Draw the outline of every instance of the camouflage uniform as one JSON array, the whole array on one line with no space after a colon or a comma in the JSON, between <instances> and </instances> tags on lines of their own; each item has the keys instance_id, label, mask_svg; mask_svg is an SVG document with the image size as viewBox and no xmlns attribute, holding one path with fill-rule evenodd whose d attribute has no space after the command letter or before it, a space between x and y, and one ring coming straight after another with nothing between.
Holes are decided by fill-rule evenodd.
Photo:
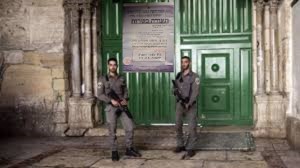
<instances>
[{"instance_id":1,"label":"camouflage uniform","mask_svg":"<svg viewBox=\"0 0 300 168\"><path fill-rule=\"evenodd\" d=\"M106 115L106 120L108 125L110 146L112 151L117 151L117 140L116 133L117 123L117 119L120 118L123 127L125 131L125 135L126 147L130 149L133 145L133 134L134 124L131 118L128 117L126 113L122 112L118 115L117 112L118 108L113 106L111 103L111 99L108 95L111 89L115 91L115 93L120 97L118 98L129 100L128 95L128 91L124 77L118 75L114 77L108 75L100 77L98 84L98 99L104 102L106 105L105 111Z\"/></svg>"},{"instance_id":2,"label":"camouflage uniform","mask_svg":"<svg viewBox=\"0 0 300 168\"><path fill-rule=\"evenodd\" d=\"M193 150L194 147L197 139L197 133L196 129L197 125L197 105L196 103L197 97L199 93L199 87L200 81L199 76L195 73L191 71L186 75L182 75L184 74L181 72L177 74L176 79L175 81L178 87L178 91L180 92L181 96L185 98L189 98L189 102L186 104L190 107L187 110L178 100L178 96L176 96L177 101L176 106L176 134L177 146L180 147L184 146L183 133L183 117L186 116L188 120L188 128L189 134L185 148L188 150Z\"/></svg>"}]
</instances>

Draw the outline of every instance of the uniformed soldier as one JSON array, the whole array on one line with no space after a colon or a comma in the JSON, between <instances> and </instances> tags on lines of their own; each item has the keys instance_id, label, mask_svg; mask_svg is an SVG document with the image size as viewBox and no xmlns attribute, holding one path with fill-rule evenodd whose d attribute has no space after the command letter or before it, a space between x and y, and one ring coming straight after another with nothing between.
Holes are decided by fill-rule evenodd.
<instances>
[{"instance_id":1,"label":"uniformed soldier","mask_svg":"<svg viewBox=\"0 0 300 168\"><path fill-rule=\"evenodd\" d=\"M109 68L109 72L107 75L100 77L98 84L98 99L102 101L106 104L105 113L106 111L106 120L108 125L109 135L109 141L112 152L112 161L119 161L119 156L117 148L117 139L116 135L117 119L120 118L123 127L125 131L126 152L125 155L130 156L136 157L140 157L141 155L137 150L133 148L133 134L134 124L132 118L126 113L120 110L120 106L127 106L129 98L128 96L128 92L126 84L124 77L120 76L117 72L117 68L118 66L116 58L110 58L107 63ZM112 89L115 92L121 100L121 101L116 100L111 98L110 94L109 94Z\"/></svg>"},{"instance_id":2,"label":"uniformed soldier","mask_svg":"<svg viewBox=\"0 0 300 168\"><path fill-rule=\"evenodd\" d=\"M190 58L184 55L181 59L181 71L177 74L175 82L178 88L173 87L177 102L176 105L176 136L177 146L173 152L178 153L184 151L188 151L183 155L183 159L187 157L192 157L196 154L194 148L197 138L197 133L196 129L197 125L197 107L196 103L197 97L199 93L199 88L200 80L198 74L194 73L190 68L191 62ZM186 116L188 120L188 138L185 146L184 144L183 135L183 117ZM186 100L180 100L180 98Z\"/></svg>"}]
</instances>

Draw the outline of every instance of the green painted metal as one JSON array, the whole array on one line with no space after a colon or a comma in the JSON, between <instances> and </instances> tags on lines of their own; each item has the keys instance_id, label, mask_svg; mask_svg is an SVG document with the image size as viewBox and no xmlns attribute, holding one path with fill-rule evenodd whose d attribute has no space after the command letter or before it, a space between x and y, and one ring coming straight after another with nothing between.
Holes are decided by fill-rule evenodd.
<instances>
[{"instance_id":1,"label":"green painted metal","mask_svg":"<svg viewBox=\"0 0 300 168\"><path fill-rule=\"evenodd\" d=\"M174 73L123 73L126 77L127 82L129 89L129 94L130 98L129 107L134 116L136 124L168 123L173 123L175 119L175 105L174 107L175 100L171 93L172 86L171 79L174 79ZM102 35L102 67L103 73L107 72L106 60L111 57L117 57L118 60L122 60L122 33L122 7L121 3L114 3L110 0L103 0L101 6L102 4L102 26L103 30ZM169 2L166 0L127 0L122 2L128 3L141 2ZM119 68L121 70L122 63Z\"/></svg>"},{"instance_id":2,"label":"green painted metal","mask_svg":"<svg viewBox=\"0 0 300 168\"><path fill-rule=\"evenodd\" d=\"M252 31L251 26L252 20L251 16L252 6L251 0L180 0L174 5L177 5L176 10L180 11L176 16L180 24L176 24L176 52L191 57L193 62L192 69L198 73L201 79L200 92L198 103L198 113L199 121L205 125L252 125L252 74L251 70L252 58L251 47ZM180 56L176 56L177 72L180 66Z\"/></svg>"},{"instance_id":3,"label":"green painted metal","mask_svg":"<svg viewBox=\"0 0 300 168\"><path fill-rule=\"evenodd\" d=\"M175 75L180 69L180 56L185 55L190 56L193 62L192 69L200 74L201 78L200 94L198 104L199 121L203 124L208 125L247 125L252 124L252 83L251 79L252 75L251 68L252 52L251 54L252 22L251 14L252 8L252 4L251 0L175 0L175 37L176 51L175 62L176 64L175 73L123 73L126 77L131 99L129 105L137 123L138 124L175 123L175 100L171 93L171 79L175 79ZM101 0L102 24L102 67L103 73L107 72L106 60L110 57L114 56L121 60L122 54L122 3L160 2L170 2L167 0L124 0L119 3L114 3L110 0Z\"/></svg>"}]
</instances>

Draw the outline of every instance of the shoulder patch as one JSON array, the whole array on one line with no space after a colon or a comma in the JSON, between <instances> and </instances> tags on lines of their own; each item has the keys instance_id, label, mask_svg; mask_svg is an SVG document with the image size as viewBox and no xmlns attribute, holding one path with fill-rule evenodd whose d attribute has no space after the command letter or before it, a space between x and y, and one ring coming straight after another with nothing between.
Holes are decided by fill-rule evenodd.
<instances>
[{"instance_id":1,"label":"shoulder patch","mask_svg":"<svg viewBox=\"0 0 300 168\"><path fill-rule=\"evenodd\" d=\"M97 88L100 89L104 86L103 85L102 81L99 81L97 85Z\"/></svg>"},{"instance_id":2,"label":"shoulder patch","mask_svg":"<svg viewBox=\"0 0 300 168\"><path fill-rule=\"evenodd\" d=\"M198 86L200 84L200 80L198 76L196 79L195 77L195 82Z\"/></svg>"}]
</instances>

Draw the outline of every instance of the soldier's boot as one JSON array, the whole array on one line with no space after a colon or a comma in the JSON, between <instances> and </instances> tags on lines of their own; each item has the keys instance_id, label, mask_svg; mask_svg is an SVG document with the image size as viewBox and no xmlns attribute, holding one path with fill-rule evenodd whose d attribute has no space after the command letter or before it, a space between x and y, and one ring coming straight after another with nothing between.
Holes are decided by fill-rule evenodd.
<instances>
[{"instance_id":1,"label":"soldier's boot","mask_svg":"<svg viewBox=\"0 0 300 168\"><path fill-rule=\"evenodd\" d=\"M118 151L112 151L112 161L119 161L120 158L119 157Z\"/></svg>"},{"instance_id":2,"label":"soldier's boot","mask_svg":"<svg viewBox=\"0 0 300 168\"><path fill-rule=\"evenodd\" d=\"M189 157L193 157L195 155L195 151L193 150L188 150L187 153L188 158Z\"/></svg>"},{"instance_id":3,"label":"soldier's boot","mask_svg":"<svg viewBox=\"0 0 300 168\"><path fill-rule=\"evenodd\" d=\"M141 157L142 155L135 149L131 147L132 148L126 148L126 152L125 155L130 156L137 157Z\"/></svg>"},{"instance_id":4,"label":"soldier's boot","mask_svg":"<svg viewBox=\"0 0 300 168\"><path fill-rule=\"evenodd\" d=\"M178 146L172 151L175 153L179 153L183 151L185 151L185 147L183 146Z\"/></svg>"}]
</instances>

